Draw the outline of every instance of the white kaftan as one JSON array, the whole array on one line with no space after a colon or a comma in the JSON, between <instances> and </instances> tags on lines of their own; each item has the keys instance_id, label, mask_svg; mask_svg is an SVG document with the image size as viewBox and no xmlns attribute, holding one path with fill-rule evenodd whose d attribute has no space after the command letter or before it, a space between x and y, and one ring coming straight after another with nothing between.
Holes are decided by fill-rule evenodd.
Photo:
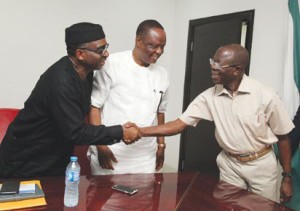
<instances>
[{"instance_id":1,"label":"white kaftan","mask_svg":"<svg viewBox=\"0 0 300 211\"><path fill-rule=\"evenodd\" d=\"M157 112L162 113L166 111L169 82L168 80L167 71L163 68L156 64L151 64L147 67L143 67L139 65L133 60L132 51L126 51L118 53L112 54L108 59L103 69L95 73L92 95L92 106L102 109L101 117L102 124L107 126L114 125L123 124L129 121L135 123L140 127L148 126L157 124ZM103 169L99 166L97 150L95 146L91 146L88 153L90 155L92 175L136 173L151 173L155 172L156 151L157 147L156 141L156 137L145 137L130 145L126 145L122 142L109 146L109 147L118 161L118 163L113 162L114 170Z\"/></svg>"}]
</instances>

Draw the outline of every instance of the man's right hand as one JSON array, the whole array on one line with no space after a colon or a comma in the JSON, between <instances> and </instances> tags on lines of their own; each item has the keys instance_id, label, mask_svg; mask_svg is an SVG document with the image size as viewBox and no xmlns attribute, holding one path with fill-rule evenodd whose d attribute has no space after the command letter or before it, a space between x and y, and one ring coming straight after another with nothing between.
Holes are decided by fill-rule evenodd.
<instances>
[{"instance_id":1,"label":"man's right hand","mask_svg":"<svg viewBox=\"0 0 300 211\"><path fill-rule=\"evenodd\" d=\"M110 150L108 146L104 145L98 145L97 148L98 153L98 157L99 165L104 169L109 169L114 170L112 163L112 161L116 163L118 163L118 162L111 150Z\"/></svg>"},{"instance_id":2,"label":"man's right hand","mask_svg":"<svg viewBox=\"0 0 300 211\"><path fill-rule=\"evenodd\" d=\"M139 139L141 138L140 133L140 131L138 127L133 123L127 122L122 126L123 128L123 139L122 139L124 143L128 145L133 143Z\"/></svg>"}]
</instances>

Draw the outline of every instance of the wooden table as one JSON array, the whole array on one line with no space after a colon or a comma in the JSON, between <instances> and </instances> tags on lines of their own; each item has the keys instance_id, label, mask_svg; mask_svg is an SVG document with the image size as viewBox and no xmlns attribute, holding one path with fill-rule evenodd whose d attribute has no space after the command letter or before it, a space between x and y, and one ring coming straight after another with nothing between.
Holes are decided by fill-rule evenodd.
<instances>
[{"instance_id":1,"label":"wooden table","mask_svg":"<svg viewBox=\"0 0 300 211\"><path fill-rule=\"evenodd\" d=\"M215 179L198 173L158 173L154 174L109 175L105 176L81 177L80 184L80 195L78 207L70 208L64 207L63 201L64 193L64 177L59 177L39 178L46 196L47 206L42 206L24 210L53 210L57 211L62 210L87 210L92 211L105 210L112 211L116 210L123 211L152 210L161 210L163 211L176 210L188 211L199 210L207 211L216 210L224 211L229 210L247 210L262 211L275 210L285 211L292 210L279 204L229 184L223 182L219 182ZM121 184L138 188L140 190L135 194L130 196L111 189L112 184Z\"/></svg>"}]
</instances>

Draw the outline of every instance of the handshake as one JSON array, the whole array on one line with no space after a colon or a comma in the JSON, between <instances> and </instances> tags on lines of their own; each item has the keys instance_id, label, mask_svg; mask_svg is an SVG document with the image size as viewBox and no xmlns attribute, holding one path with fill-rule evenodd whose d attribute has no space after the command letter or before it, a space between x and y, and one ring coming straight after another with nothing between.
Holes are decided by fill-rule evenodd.
<instances>
[{"instance_id":1,"label":"handshake","mask_svg":"<svg viewBox=\"0 0 300 211\"><path fill-rule=\"evenodd\" d=\"M140 129L136 124L129 122L128 122L123 125L122 124L123 132L123 136L122 140L126 145L134 143L136 141L142 137L142 135Z\"/></svg>"}]
</instances>

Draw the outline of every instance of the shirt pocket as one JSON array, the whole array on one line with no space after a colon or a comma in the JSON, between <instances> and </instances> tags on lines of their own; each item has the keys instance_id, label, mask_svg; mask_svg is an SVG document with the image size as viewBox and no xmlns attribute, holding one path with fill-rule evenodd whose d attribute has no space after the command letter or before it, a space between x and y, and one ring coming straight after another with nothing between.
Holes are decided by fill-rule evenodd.
<instances>
[{"instance_id":1,"label":"shirt pocket","mask_svg":"<svg viewBox=\"0 0 300 211\"><path fill-rule=\"evenodd\" d=\"M240 117L240 120L243 128L247 135L254 137L258 137L262 138L266 136L267 132L267 123L266 116L264 112L259 112L258 114L252 115L244 115Z\"/></svg>"},{"instance_id":2,"label":"shirt pocket","mask_svg":"<svg viewBox=\"0 0 300 211\"><path fill-rule=\"evenodd\" d=\"M154 89L153 94L154 95L153 98L153 107L152 105L153 109L152 107L153 112L157 113L162 100L162 99L164 92L162 90L158 89L159 90Z\"/></svg>"}]
</instances>

